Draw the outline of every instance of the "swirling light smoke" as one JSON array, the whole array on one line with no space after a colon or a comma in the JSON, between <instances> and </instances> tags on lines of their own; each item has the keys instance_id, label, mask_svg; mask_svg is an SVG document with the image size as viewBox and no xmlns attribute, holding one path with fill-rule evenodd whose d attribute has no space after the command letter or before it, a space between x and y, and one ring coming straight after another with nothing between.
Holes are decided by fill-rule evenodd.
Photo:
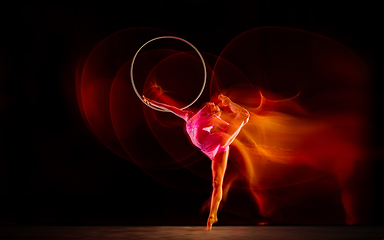
<instances>
[{"instance_id":1,"label":"swirling light smoke","mask_svg":"<svg viewBox=\"0 0 384 240\"><path fill-rule=\"evenodd\" d=\"M220 93L227 95L235 102L247 108L251 113L251 118L231 147L229 167L225 176L224 193L225 211L240 217L248 217L234 199L238 191L245 191L257 206L260 215L270 221L278 223L347 224L362 223L368 219L366 215L370 192L367 188L369 163L367 155L367 121L369 72L359 58L345 47L325 37L301 30L277 27L263 27L247 31L232 40L218 57L204 52L210 81L209 86L197 103L197 107ZM84 63L79 64L77 83L77 93L80 110L90 130L104 145L120 156L136 164L153 177L167 185L184 190L201 191L198 181L210 181L209 160L192 146L183 132L183 121L171 114L156 112L142 104L135 94L130 83L130 65L135 52L148 40L155 37L174 34L158 29L136 28L122 31L109 36L97 45ZM203 75L200 59L190 46L176 41L168 42L164 40L139 54L135 64L135 80L141 92L149 98L165 101L173 99L169 104L183 106L192 101L200 91Z\"/></svg>"}]
</instances>

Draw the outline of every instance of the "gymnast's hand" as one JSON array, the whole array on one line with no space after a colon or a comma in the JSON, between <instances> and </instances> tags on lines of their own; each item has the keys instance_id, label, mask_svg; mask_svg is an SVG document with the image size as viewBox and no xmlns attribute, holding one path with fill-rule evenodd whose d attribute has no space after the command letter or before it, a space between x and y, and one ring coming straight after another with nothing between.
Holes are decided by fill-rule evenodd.
<instances>
[{"instance_id":1,"label":"gymnast's hand","mask_svg":"<svg viewBox=\"0 0 384 240\"><path fill-rule=\"evenodd\" d=\"M221 93L218 97L218 98L221 102L220 105L224 107L228 106L230 104L231 100L229 99L230 98L222 94Z\"/></svg>"},{"instance_id":2,"label":"gymnast's hand","mask_svg":"<svg viewBox=\"0 0 384 240\"><path fill-rule=\"evenodd\" d=\"M143 100L147 105L150 105L150 101L152 101L146 97L143 95L142 94Z\"/></svg>"}]
</instances>

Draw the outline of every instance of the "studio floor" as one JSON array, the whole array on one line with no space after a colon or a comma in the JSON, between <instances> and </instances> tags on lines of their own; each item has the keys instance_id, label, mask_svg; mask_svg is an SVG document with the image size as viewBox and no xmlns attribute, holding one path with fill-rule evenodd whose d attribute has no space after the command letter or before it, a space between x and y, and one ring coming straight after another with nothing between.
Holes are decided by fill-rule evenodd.
<instances>
[{"instance_id":1,"label":"studio floor","mask_svg":"<svg viewBox=\"0 0 384 240\"><path fill-rule=\"evenodd\" d=\"M5 240L11 239L22 240L70 240L92 240L113 239L117 240L124 239L219 239L247 239L270 240L294 240L298 239L313 240L384 240L384 226L218 226L214 227L212 231L203 231L204 226L141 226L137 227L129 226L91 226L79 227L57 226L0 226L0 239Z\"/></svg>"}]
</instances>

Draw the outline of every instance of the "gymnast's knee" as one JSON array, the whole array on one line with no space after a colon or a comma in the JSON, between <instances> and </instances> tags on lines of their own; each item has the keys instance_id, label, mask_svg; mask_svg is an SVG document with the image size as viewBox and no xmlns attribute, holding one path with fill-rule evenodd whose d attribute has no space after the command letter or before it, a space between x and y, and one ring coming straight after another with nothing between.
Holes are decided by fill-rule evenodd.
<instances>
[{"instance_id":1,"label":"gymnast's knee","mask_svg":"<svg viewBox=\"0 0 384 240\"><path fill-rule=\"evenodd\" d=\"M246 109L242 109L244 110L239 111L236 116L235 119L235 120L238 124L242 124L242 125L246 124L249 120L250 116L250 114Z\"/></svg>"},{"instance_id":2,"label":"gymnast's knee","mask_svg":"<svg viewBox=\"0 0 384 240\"><path fill-rule=\"evenodd\" d=\"M242 119L244 124L248 122L250 117L250 114L248 110L244 109L241 110L238 116L238 117Z\"/></svg>"},{"instance_id":3,"label":"gymnast's knee","mask_svg":"<svg viewBox=\"0 0 384 240\"><path fill-rule=\"evenodd\" d=\"M214 179L212 183L212 185L214 189L221 188L222 188L223 183L221 182L223 181Z\"/></svg>"}]
</instances>

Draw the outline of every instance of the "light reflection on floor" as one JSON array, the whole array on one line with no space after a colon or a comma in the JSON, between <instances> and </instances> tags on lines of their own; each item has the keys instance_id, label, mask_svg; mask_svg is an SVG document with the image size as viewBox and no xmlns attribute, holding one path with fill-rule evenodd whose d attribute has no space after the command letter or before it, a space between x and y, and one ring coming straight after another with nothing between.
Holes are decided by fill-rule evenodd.
<instances>
[{"instance_id":1,"label":"light reflection on floor","mask_svg":"<svg viewBox=\"0 0 384 240\"><path fill-rule=\"evenodd\" d=\"M215 226L211 232L203 231L204 227L196 226L191 227L185 226L140 226L142 227L110 226L103 227L97 226L76 227L52 226L44 227L6 226L0 226L0 239L5 240L11 239L22 240L46 240L51 239L70 240L91 240L112 239L116 240L125 239L223 239L239 239L278 240L293 239L320 240L324 239L329 240L384 240L384 226Z\"/></svg>"}]
</instances>

